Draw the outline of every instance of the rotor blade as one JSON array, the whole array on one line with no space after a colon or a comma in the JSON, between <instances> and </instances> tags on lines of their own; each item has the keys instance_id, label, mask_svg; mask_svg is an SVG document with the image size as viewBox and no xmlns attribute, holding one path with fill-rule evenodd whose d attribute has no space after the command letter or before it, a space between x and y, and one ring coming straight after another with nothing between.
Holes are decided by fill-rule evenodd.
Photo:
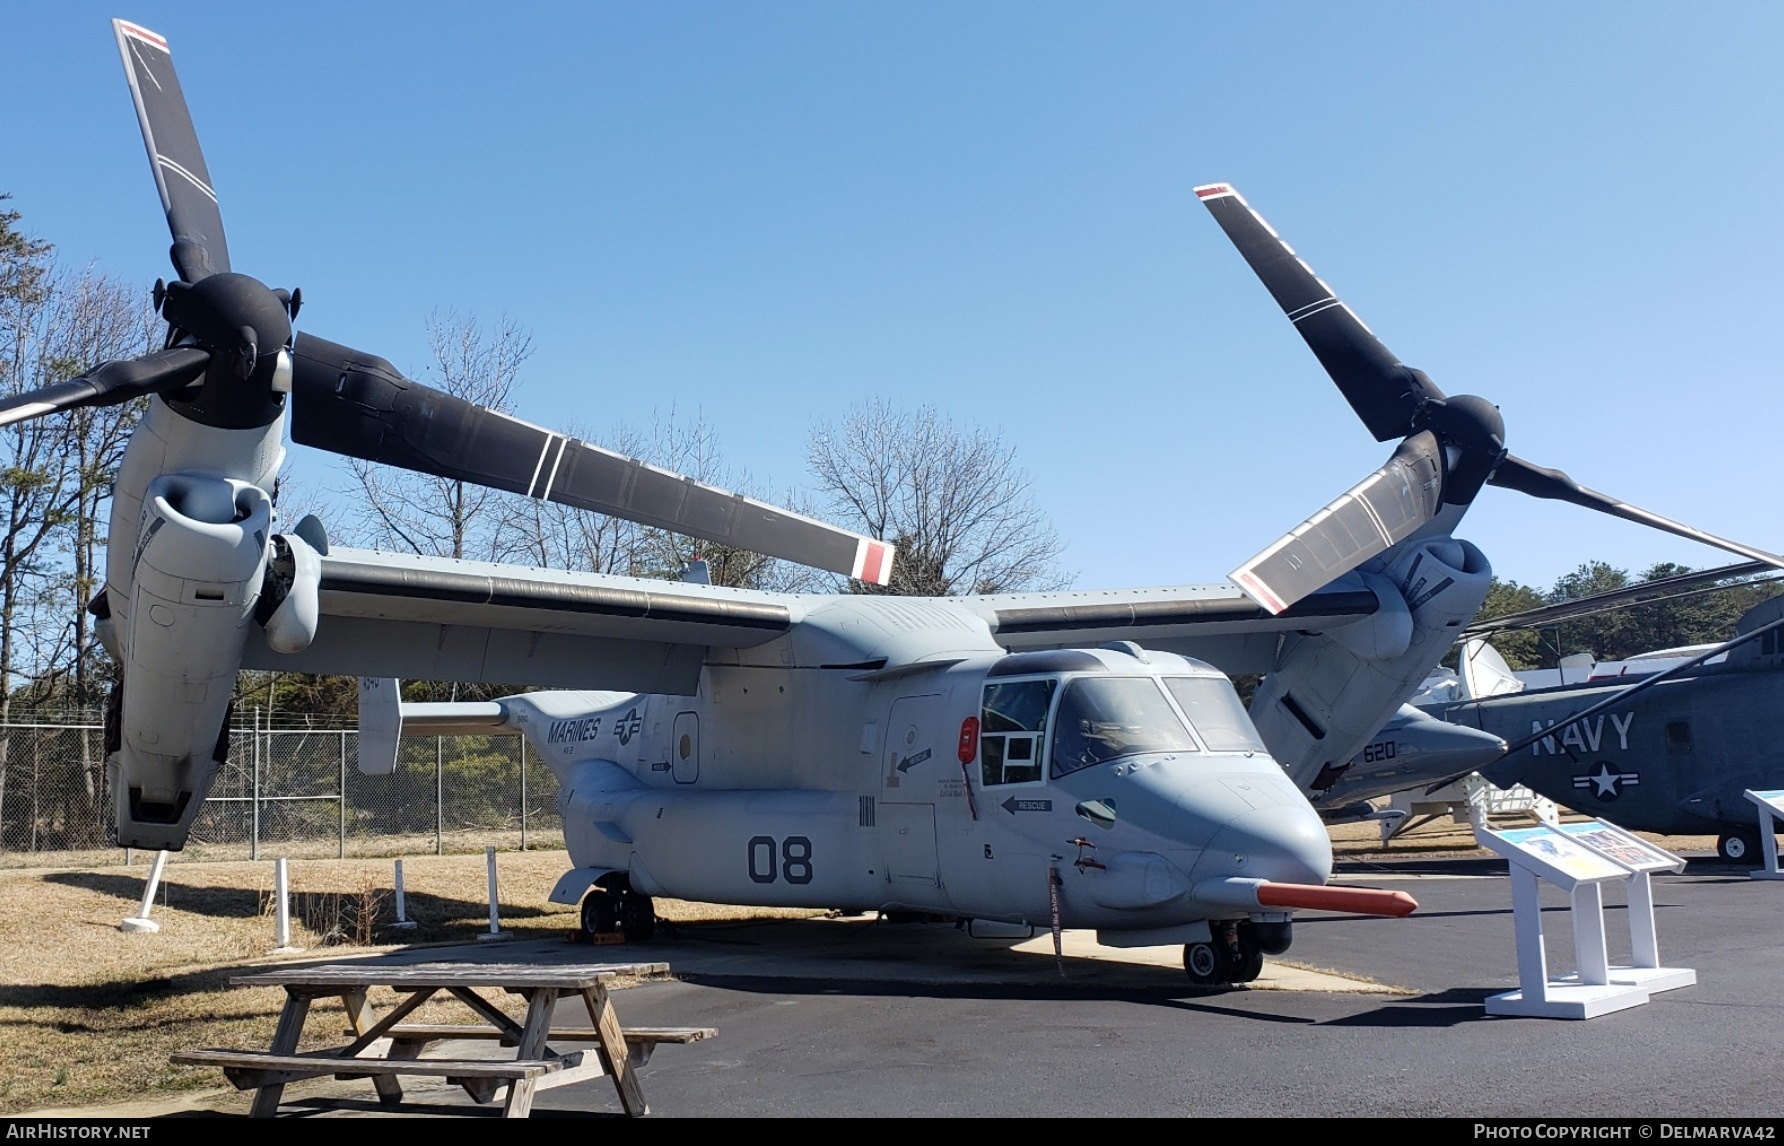
<instances>
[{"instance_id":1,"label":"rotor blade","mask_svg":"<svg viewBox=\"0 0 1784 1146\"><path fill-rule=\"evenodd\" d=\"M1296 602L1410 535L1431 520L1440 509L1443 471L1442 447L1428 430L1405 439L1384 466L1270 547L1233 572L1230 579L1269 612L1277 615Z\"/></svg>"},{"instance_id":2,"label":"rotor blade","mask_svg":"<svg viewBox=\"0 0 1784 1146\"><path fill-rule=\"evenodd\" d=\"M1229 184L1211 184L1195 188L1195 192L1290 319L1361 420L1378 441L1388 441L1411 434L1413 416L1424 399L1443 399L1444 393L1423 375L1404 366Z\"/></svg>"},{"instance_id":3,"label":"rotor blade","mask_svg":"<svg viewBox=\"0 0 1784 1146\"><path fill-rule=\"evenodd\" d=\"M1652 604L1743 585L1755 585L1778 579L1780 575L1764 562L1750 561L1640 582L1617 589L1486 619L1478 619L1460 630L1458 639L1544 627L1568 620L1614 610ZM1753 577L1768 571L1771 576Z\"/></svg>"},{"instance_id":4,"label":"rotor blade","mask_svg":"<svg viewBox=\"0 0 1784 1146\"><path fill-rule=\"evenodd\" d=\"M182 280L196 282L210 274L231 270L219 206L167 43L159 34L116 18L113 23L147 151L173 238L172 260Z\"/></svg>"},{"instance_id":5,"label":"rotor blade","mask_svg":"<svg viewBox=\"0 0 1784 1146\"><path fill-rule=\"evenodd\" d=\"M296 442L336 453L560 503L882 584L890 579L893 546L714 487L464 401L405 378L386 360L305 334L298 339L294 356L292 436Z\"/></svg>"},{"instance_id":6,"label":"rotor blade","mask_svg":"<svg viewBox=\"0 0 1784 1146\"><path fill-rule=\"evenodd\" d=\"M1658 529L1779 568L1784 569L1784 558L1765 551L1717 536L1618 500L1580 485L1563 472L1538 466L1508 454L1488 479L1488 484L1514 490L1536 497L1563 501Z\"/></svg>"},{"instance_id":7,"label":"rotor blade","mask_svg":"<svg viewBox=\"0 0 1784 1146\"><path fill-rule=\"evenodd\" d=\"M137 358L106 363L82 376L0 400L0 427L61 410L84 406L104 406L118 404L144 395L179 389L199 381L209 360L209 352L195 347L183 346L152 352Z\"/></svg>"}]
</instances>

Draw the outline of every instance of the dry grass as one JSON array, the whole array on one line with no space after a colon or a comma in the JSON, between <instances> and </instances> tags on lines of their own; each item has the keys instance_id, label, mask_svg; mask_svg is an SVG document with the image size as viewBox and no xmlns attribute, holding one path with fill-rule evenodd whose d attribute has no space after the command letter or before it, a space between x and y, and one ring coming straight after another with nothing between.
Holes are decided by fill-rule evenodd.
<instances>
[{"instance_id":1,"label":"dry grass","mask_svg":"<svg viewBox=\"0 0 1784 1146\"><path fill-rule=\"evenodd\" d=\"M227 979L247 967L316 956L370 953L393 941L393 869L389 860L292 860L292 944L309 949L301 956L271 957L273 862L193 863L173 856L151 916L162 925L158 933L121 934L117 924L138 909L147 867L140 859L134 866L0 870L0 1115L49 1107L82 1107L223 1084L220 1073L169 1065L175 1050L200 1046L265 1047L284 997L280 990L230 987ZM407 915L419 925L402 943L463 942L489 929L484 855L405 857ZM578 925L578 911L546 901L552 886L569 865L565 852L504 853L498 857L503 928L519 939L561 936ZM812 913L712 907L659 899L658 913L671 921ZM463 1021L469 1016L455 1003L418 1021ZM327 1024L313 1023L319 1039L326 1040Z\"/></svg>"},{"instance_id":2,"label":"dry grass","mask_svg":"<svg viewBox=\"0 0 1784 1146\"><path fill-rule=\"evenodd\" d=\"M1415 824L1385 845L1381 843L1379 826L1373 822L1339 825L1331 828L1334 855L1341 859L1371 857L1411 858L1415 857L1486 858L1495 854L1476 845L1471 827L1465 822L1456 822L1446 815L1430 819L1421 816ZM1673 853L1715 852L1716 836L1670 836L1644 832L1636 832L1642 837ZM1537 823L1533 816L1494 817L1494 827L1520 826ZM1585 819L1565 809L1560 809L1564 821Z\"/></svg>"}]
</instances>

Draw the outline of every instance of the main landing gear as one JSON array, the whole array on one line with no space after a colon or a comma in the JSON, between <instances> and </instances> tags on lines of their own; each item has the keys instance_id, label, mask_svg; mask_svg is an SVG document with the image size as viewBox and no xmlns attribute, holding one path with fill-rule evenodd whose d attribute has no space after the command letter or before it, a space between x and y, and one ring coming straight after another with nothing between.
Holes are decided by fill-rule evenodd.
<instances>
[{"instance_id":1,"label":"main landing gear","mask_svg":"<svg viewBox=\"0 0 1784 1146\"><path fill-rule=\"evenodd\" d=\"M1258 923L1248 920L1234 921L1210 921L1211 941L1186 944L1184 951L1184 968L1192 983L1201 986L1222 986L1253 982L1261 974L1265 954L1280 954L1289 948L1291 936L1289 922Z\"/></svg>"},{"instance_id":2,"label":"main landing gear","mask_svg":"<svg viewBox=\"0 0 1784 1146\"><path fill-rule=\"evenodd\" d=\"M1751 831L1734 831L1724 833L1718 837L1717 849L1719 857L1728 862L1756 866L1761 862L1760 857L1762 853L1758 836Z\"/></svg>"},{"instance_id":3,"label":"main landing gear","mask_svg":"<svg viewBox=\"0 0 1784 1146\"><path fill-rule=\"evenodd\" d=\"M583 932L592 939L598 936L620 934L628 941L647 941L655 935L656 920L652 898L633 891L627 877L622 874L606 876L589 890L582 903L581 922Z\"/></svg>"}]
</instances>

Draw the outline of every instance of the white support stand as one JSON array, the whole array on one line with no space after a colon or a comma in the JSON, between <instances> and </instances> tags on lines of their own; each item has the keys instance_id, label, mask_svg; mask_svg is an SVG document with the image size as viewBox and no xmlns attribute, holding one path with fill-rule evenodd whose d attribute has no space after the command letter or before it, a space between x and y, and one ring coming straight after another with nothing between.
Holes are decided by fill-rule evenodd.
<instances>
[{"instance_id":1,"label":"white support stand","mask_svg":"<svg viewBox=\"0 0 1784 1146\"><path fill-rule=\"evenodd\" d=\"M290 940L290 928L288 862L286 858L282 857L275 861L276 941L272 954L286 954L295 952L301 949L292 946Z\"/></svg>"},{"instance_id":2,"label":"white support stand","mask_svg":"<svg viewBox=\"0 0 1784 1146\"><path fill-rule=\"evenodd\" d=\"M1631 876L1627 884L1628 894L1627 912L1631 939L1631 965L1611 967L1611 981L1630 983L1641 986L1652 994L1697 984L1695 969L1686 968L1668 968L1660 965L1654 916L1651 875L1646 871L1638 871Z\"/></svg>"},{"instance_id":3,"label":"white support stand","mask_svg":"<svg viewBox=\"0 0 1784 1146\"><path fill-rule=\"evenodd\" d=\"M1763 791L1745 790L1745 797L1758 806L1759 833L1764 865L1750 873L1752 878L1764 880L1784 880L1784 871L1780 871L1780 860L1777 839L1780 818L1784 816L1784 791Z\"/></svg>"},{"instance_id":4,"label":"white support stand","mask_svg":"<svg viewBox=\"0 0 1784 1146\"><path fill-rule=\"evenodd\" d=\"M398 858L395 863L394 885L396 920L390 927L394 930L414 930L418 924L406 917L406 907L403 860Z\"/></svg>"},{"instance_id":5,"label":"white support stand","mask_svg":"<svg viewBox=\"0 0 1784 1146\"><path fill-rule=\"evenodd\" d=\"M1658 871L1683 872L1685 860L1606 821L1587 821L1560 826L1559 831L1631 872L1626 881L1628 922L1630 932L1631 964L1610 966L1610 982L1642 986L1651 994L1696 984L1694 969L1665 967L1660 964L1653 906L1652 873Z\"/></svg>"},{"instance_id":6,"label":"white support stand","mask_svg":"<svg viewBox=\"0 0 1784 1146\"><path fill-rule=\"evenodd\" d=\"M500 930L498 915L498 889L496 859L496 849L490 846L486 850L488 877L489 911L489 932L478 936L478 941L504 941L512 938L512 933Z\"/></svg>"},{"instance_id":7,"label":"white support stand","mask_svg":"<svg viewBox=\"0 0 1784 1146\"><path fill-rule=\"evenodd\" d=\"M1477 841L1510 861L1520 989L1488 997L1485 1004L1488 1014L1577 1019L1591 1018L1646 1003L1650 992L1644 987L1612 980L1604 935L1600 884L1625 877L1629 871L1557 831L1545 826L1501 832L1477 826ZM1540 881L1546 879L1570 893L1576 967L1573 976L1549 977L1540 898Z\"/></svg>"},{"instance_id":8,"label":"white support stand","mask_svg":"<svg viewBox=\"0 0 1784 1146\"><path fill-rule=\"evenodd\" d=\"M119 926L120 931L128 933L140 932L153 933L160 931L160 924L150 918L154 897L160 885L169 853L165 849L157 852L148 876L138 913L134 916L123 919Z\"/></svg>"}]
</instances>

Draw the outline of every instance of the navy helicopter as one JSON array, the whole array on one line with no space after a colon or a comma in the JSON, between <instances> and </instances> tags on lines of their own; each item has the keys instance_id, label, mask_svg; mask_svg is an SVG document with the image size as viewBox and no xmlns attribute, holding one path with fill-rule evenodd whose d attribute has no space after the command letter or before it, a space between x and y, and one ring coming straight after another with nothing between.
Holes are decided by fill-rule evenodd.
<instances>
[{"instance_id":1,"label":"navy helicopter","mask_svg":"<svg viewBox=\"0 0 1784 1146\"><path fill-rule=\"evenodd\" d=\"M1185 970L1196 984L1245 982L1290 944L1296 909L1403 915L1416 905L1401 892L1330 886L1331 845L1308 797L1322 776L1363 749L1438 662L1485 598L1492 572L1482 552L1451 534L1484 484L1570 501L1780 565L1780 559L1632 507L1506 453L1501 415L1483 398L1445 395L1424 373L1404 367L1227 184L1195 192L1291 320L1371 434L1399 444L1385 465L1216 585L941 598L774 593L332 547L317 518L285 526L272 499L288 405L293 440L327 450L595 510L883 583L895 555L887 544L714 489L425 388L377 357L292 328L303 298L232 270L218 204L164 37L120 20L114 28L170 229L177 280L154 291L169 333L164 349L0 402L0 424L74 407L149 398L116 481L97 632L122 672L107 714L107 764L120 846L179 849L227 751L228 697L240 669L534 684L543 690L488 703L410 712L410 730L523 733L556 770L572 868L553 895L582 907L590 930L650 931L652 895L722 902L852 907L1094 929L1110 945L1184 945ZM1222 674L1263 674L1248 714Z\"/></svg>"},{"instance_id":2,"label":"navy helicopter","mask_svg":"<svg viewBox=\"0 0 1784 1146\"><path fill-rule=\"evenodd\" d=\"M1556 803L1632 830L1718 837L1717 854L1726 861L1751 865L1760 862L1759 819L1744 791L1784 789L1784 737L1779 736L1779 713L1784 710L1784 596L1758 602L1737 620L1733 639L1720 644L1638 657L1592 673L1578 682L1527 688L1486 640L1491 633L1538 628L1600 611L1660 600L1759 573L1768 566L1754 562L1689 573L1476 623L1466 628L1453 695L1416 700L1417 710L1465 729L1503 738L1505 748L1473 768L1501 788L1521 784Z\"/></svg>"}]
</instances>

